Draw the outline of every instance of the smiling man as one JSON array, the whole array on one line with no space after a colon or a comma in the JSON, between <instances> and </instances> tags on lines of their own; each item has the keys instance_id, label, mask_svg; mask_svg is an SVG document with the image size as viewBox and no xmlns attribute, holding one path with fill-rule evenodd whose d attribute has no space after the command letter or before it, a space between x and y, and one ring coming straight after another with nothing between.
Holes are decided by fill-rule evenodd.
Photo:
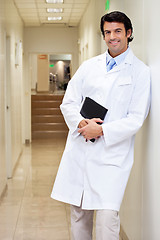
<instances>
[{"instance_id":1,"label":"smiling man","mask_svg":"<svg viewBox=\"0 0 160 240\"><path fill-rule=\"evenodd\" d=\"M92 240L93 216L94 210L96 210L96 240L118 240L120 227L119 212L124 193L133 163L134 157L134 143L135 135L142 125L148 113L150 104L150 72L148 67L135 56L129 47L129 43L133 40L132 36L133 28L130 20L124 13L115 11L105 15L101 19L101 31L108 48L105 53L90 59L84 62L77 71L69 83L61 106L61 110L69 129L69 132L66 145L54 185L51 197L60 201L71 204L71 240ZM104 120L98 118L97 113L95 118L88 119L83 117L80 112L84 102L88 97L92 100L108 110ZM93 139L96 141L89 141Z\"/></svg>"},{"instance_id":2,"label":"smiling man","mask_svg":"<svg viewBox=\"0 0 160 240\"><path fill-rule=\"evenodd\" d=\"M111 22L105 22L104 25L103 30L104 28L104 38L107 45L109 49L109 52L112 57L115 57L126 51L128 46L128 39L131 35L132 33L131 29L128 29L126 33L126 31L123 23Z\"/></svg>"}]
</instances>

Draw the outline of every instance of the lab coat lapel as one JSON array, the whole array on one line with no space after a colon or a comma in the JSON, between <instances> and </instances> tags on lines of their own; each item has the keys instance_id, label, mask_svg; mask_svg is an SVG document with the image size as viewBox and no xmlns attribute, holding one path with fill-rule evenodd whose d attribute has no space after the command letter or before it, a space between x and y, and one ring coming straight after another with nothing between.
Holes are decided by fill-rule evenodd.
<instances>
[{"instance_id":1,"label":"lab coat lapel","mask_svg":"<svg viewBox=\"0 0 160 240\"><path fill-rule=\"evenodd\" d=\"M106 52L102 54L97 57L97 64L99 65L99 69L100 69L106 74L107 73L106 64Z\"/></svg>"},{"instance_id":2,"label":"lab coat lapel","mask_svg":"<svg viewBox=\"0 0 160 240\"><path fill-rule=\"evenodd\" d=\"M111 74L122 70L127 67L128 64L132 65L131 64L133 63L133 59L134 55L131 49L130 50L128 54L123 62L123 63L118 66L113 68L111 71L107 72L106 63L106 52L103 54L99 55L97 59L98 63L99 66L102 71L106 74Z\"/></svg>"}]
</instances>

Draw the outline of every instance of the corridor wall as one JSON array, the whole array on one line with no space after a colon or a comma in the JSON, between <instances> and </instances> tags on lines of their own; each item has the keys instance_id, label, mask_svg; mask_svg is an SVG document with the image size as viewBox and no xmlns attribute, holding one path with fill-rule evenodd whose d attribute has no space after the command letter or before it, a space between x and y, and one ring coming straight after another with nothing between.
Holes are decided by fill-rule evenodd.
<instances>
[{"instance_id":1,"label":"corridor wall","mask_svg":"<svg viewBox=\"0 0 160 240\"><path fill-rule=\"evenodd\" d=\"M142 219L143 211L143 180L142 176L143 168L143 161L145 161L143 145L144 143L142 140L146 130L145 129L145 124L142 129L138 132L136 136L135 147L135 157L134 163L129 180L121 207L120 212L121 225L123 230L127 236L129 240L135 239L138 240L143 240L143 223ZM136 56L140 59L146 62L146 59L144 59L144 20L143 0L139 1L133 1L135 2L122 0L120 1L116 0L112 0L110 3L110 11L116 10L125 12L131 20L133 25L133 32L134 40L130 44L130 46Z\"/></svg>"},{"instance_id":2,"label":"corridor wall","mask_svg":"<svg viewBox=\"0 0 160 240\"><path fill-rule=\"evenodd\" d=\"M9 72L9 78L10 88L9 95L10 101L9 109L10 113L11 129L10 135L11 141L11 172L9 177L11 177L13 170L22 151L22 87L23 89L22 80L22 71L23 65L22 67L23 41L23 23L19 16L14 4L13 0L6 0L5 3L5 11L6 15L5 24L6 38L10 38L10 50L8 58L9 58L10 64L5 66L5 70Z\"/></svg>"},{"instance_id":3,"label":"corridor wall","mask_svg":"<svg viewBox=\"0 0 160 240\"><path fill-rule=\"evenodd\" d=\"M160 4L158 0L153 0L152 3L147 0L137 0L133 1L123 0L110 0L110 7L109 11L119 10L125 12L132 20L134 31L134 39L130 46L137 57L150 66L152 82L152 101L150 113L143 126L136 136L135 147L135 159L133 167L122 204L120 212L121 225L124 232L127 236L129 240L160 240L160 230L159 226L160 218L160 209L159 205L160 199L160 192L159 188L160 176L159 172L160 166L159 157L160 159L159 135L160 129L160 112L159 108L160 98L159 90L160 88L159 73L160 59L159 61L160 49L158 42L160 35L160 29L157 24L160 20L159 10ZM91 0L87 9L80 23L79 32L79 61L80 63L86 59L105 51L106 47L102 38L100 40L97 34L98 32L100 16L105 14L105 1L101 0L97 2L99 6L96 5L96 0Z\"/></svg>"},{"instance_id":4,"label":"corridor wall","mask_svg":"<svg viewBox=\"0 0 160 240\"><path fill-rule=\"evenodd\" d=\"M156 43L160 36L160 30L156 24L160 21L159 10L160 4L158 0L153 0L152 3L148 0L139 0L131 1L123 0L125 1L111 0L110 11L115 10L122 10L131 18L134 29L134 39L132 44L131 42L131 47L137 57L144 61L151 68L152 88L152 100L150 113L142 128L136 136L135 149L135 161L127 187L121 208L120 214L121 218L121 224L129 240L160 240L160 230L159 226L160 218L160 209L159 205L160 199L160 193L159 189L160 175L159 173L160 165L159 157L160 158L159 138L160 126L159 124L160 120L160 115L159 106L160 98L159 91L160 87L159 74L159 68L160 62L159 58L160 48Z\"/></svg>"},{"instance_id":5,"label":"corridor wall","mask_svg":"<svg viewBox=\"0 0 160 240\"><path fill-rule=\"evenodd\" d=\"M160 3L158 0L154 0L151 2L148 0L143 0L144 22L144 57L151 70L152 84L152 101L150 115L146 124L145 133L143 137L143 152L145 157L143 161L143 198L142 196L143 204L143 239L148 240L152 239L156 240L160 240L160 229L159 225L160 221L160 189L159 185L160 179L160 149L159 145L160 127L160 106L159 108L160 100L160 96L159 92L160 86L160 76L159 72L160 60L159 58L160 54L160 46L156 43L160 37L160 29L158 25L160 21L160 16L159 11L160 7Z\"/></svg>"},{"instance_id":6,"label":"corridor wall","mask_svg":"<svg viewBox=\"0 0 160 240\"><path fill-rule=\"evenodd\" d=\"M94 56L98 55L101 51L101 48L103 44L103 49L105 52L106 48L106 47L103 43L103 42L100 30L100 20L102 15L105 14L105 0L98 1L94 0L92 0L91 2L90 0L88 7L85 12L80 22L79 29L79 64L80 64L85 60ZM102 40L102 45L101 43Z\"/></svg>"},{"instance_id":7,"label":"corridor wall","mask_svg":"<svg viewBox=\"0 0 160 240\"><path fill-rule=\"evenodd\" d=\"M23 41L23 24L14 5L13 0L1 0L0 3L0 196L2 193L6 185L7 181L7 177L12 177L13 170L15 167L22 150L22 126L21 122L22 114L21 110L22 106L21 104L22 84L22 49L21 44ZM17 49L18 56L18 60L17 65L15 65L16 61L16 47L20 46ZM10 121L10 131L6 132L8 125ZM12 145L8 148L9 147L8 140L10 140ZM9 159L6 158L9 151ZM10 117L9 122L8 119L8 113ZM9 45L6 45L8 41ZM7 108L7 104L8 106L8 111Z\"/></svg>"},{"instance_id":8,"label":"corridor wall","mask_svg":"<svg viewBox=\"0 0 160 240\"><path fill-rule=\"evenodd\" d=\"M124 231L130 239L141 240L142 226L141 222L143 217L141 216L142 210L142 164L141 157L142 153L141 146L141 140L142 130L138 135L136 141L135 162L129 182L121 209L120 214L121 221L121 225ZM92 57L101 53L105 52L107 48L102 36L99 39L100 33L100 18L108 11L105 11L105 1L102 0L98 2L98 7L96 0L92 0L89 5L80 23L79 34L80 44L79 48L80 52L79 60L80 58L80 63L86 59L86 55L84 53L85 46L88 44L88 58ZM137 29L135 32L135 37L134 41L130 45L133 49L136 55L142 59L143 57L143 41L140 41L143 39L143 35L140 31L140 37ZM127 5L126 1L120 0L110 0L110 7L109 11L113 11L115 10L122 11L126 11ZM130 15L130 12L127 13L131 18L133 22L133 27L139 23L138 29L142 29L143 20L142 22L140 16L143 4L139 3L141 7L138 11L137 20L134 16L135 12Z\"/></svg>"},{"instance_id":9,"label":"corridor wall","mask_svg":"<svg viewBox=\"0 0 160 240\"><path fill-rule=\"evenodd\" d=\"M5 65L5 17L4 12L5 9L4 0L2 1L0 1L0 195L1 195L5 188L7 179L6 176L6 172L5 153L5 93L5 83L4 81L5 77L5 73L4 69Z\"/></svg>"}]
</instances>

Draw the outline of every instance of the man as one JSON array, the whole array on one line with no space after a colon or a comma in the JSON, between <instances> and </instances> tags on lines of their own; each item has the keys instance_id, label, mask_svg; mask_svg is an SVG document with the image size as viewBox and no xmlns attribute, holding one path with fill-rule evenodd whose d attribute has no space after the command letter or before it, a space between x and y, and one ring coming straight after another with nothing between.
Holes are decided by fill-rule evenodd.
<instances>
[{"instance_id":1,"label":"man","mask_svg":"<svg viewBox=\"0 0 160 240\"><path fill-rule=\"evenodd\" d=\"M148 113L150 102L150 75L149 68L143 63L135 57L129 46L129 42L132 41L132 25L130 19L123 13L115 11L105 15L101 18L101 30L105 41L108 47L107 52L84 62L77 71L69 83L61 108L63 114L66 122L69 128L69 133L65 148L52 193L52 198L71 204L71 232L73 240L92 240L93 215L93 211L96 210L96 240L115 240L119 239L119 229L120 223L118 214L125 189L133 163L134 143L135 135L142 125ZM104 122L99 118L88 119L84 119L79 112L86 97L89 97L104 107L108 109ZM97 139L93 143L89 140L93 138Z\"/></svg>"}]
</instances>

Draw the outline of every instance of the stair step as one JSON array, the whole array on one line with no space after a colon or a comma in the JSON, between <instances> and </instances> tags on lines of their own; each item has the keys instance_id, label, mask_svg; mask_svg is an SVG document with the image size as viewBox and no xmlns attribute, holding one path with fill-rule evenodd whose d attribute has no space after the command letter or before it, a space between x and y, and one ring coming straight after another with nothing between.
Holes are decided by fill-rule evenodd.
<instances>
[{"instance_id":1,"label":"stair step","mask_svg":"<svg viewBox=\"0 0 160 240\"><path fill-rule=\"evenodd\" d=\"M66 124L65 123L63 116L60 110L60 105L62 101L64 95L56 95L48 94L44 95L38 94L40 95L32 95L31 100L32 121L32 139L41 138L51 138L60 137L58 136L66 137L68 133L68 129Z\"/></svg>"},{"instance_id":2,"label":"stair step","mask_svg":"<svg viewBox=\"0 0 160 240\"><path fill-rule=\"evenodd\" d=\"M60 108L32 108L32 116L37 115L61 115L61 111Z\"/></svg>"},{"instance_id":3,"label":"stair step","mask_svg":"<svg viewBox=\"0 0 160 240\"><path fill-rule=\"evenodd\" d=\"M48 100L46 101L33 101L31 105L32 108L58 108L60 106L61 102L62 101L52 101Z\"/></svg>"},{"instance_id":4,"label":"stair step","mask_svg":"<svg viewBox=\"0 0 160 240\"><path fill-rule=\"evenodd\" d=\"M33 115L32 118L32 123L65 123L64 119L62 115Z\"/></svg>"},{"instance_id":5,"label":"stair step","mask_svg":"<svg viewBox=\"0 0 160 240\"><path fill-rule=\"evenodd\" d=\"M65 95L51 95L53 94L49 95L50 94L46 95L33 95L31 96L32 100L32 101L36 100L40 101L38 100L57 100L62 101L62 100L64 96Z\"/></svg>"},{"instance_id":6,"label":"stair step","mask_svg":"<svg viewBox=\"0 0 160 240\"><path fill-rule=\"evenodd\" d=\"M52 138L64 137L66 138L68 134L68 131L35 131L37 132L32 132L32 139L37 139Z\"/></svg>"},{"instance_id":7,"label":"stair step","mask_svg":"<svg viewBox=\"0 0 160 240\"><path fill-rule=\"evenodd\" d=\"M32 131L51 131L66 130L68 129L66 125L67 124L61 123L33 123L32 126Z\"/></svg>"}]
</instances>

